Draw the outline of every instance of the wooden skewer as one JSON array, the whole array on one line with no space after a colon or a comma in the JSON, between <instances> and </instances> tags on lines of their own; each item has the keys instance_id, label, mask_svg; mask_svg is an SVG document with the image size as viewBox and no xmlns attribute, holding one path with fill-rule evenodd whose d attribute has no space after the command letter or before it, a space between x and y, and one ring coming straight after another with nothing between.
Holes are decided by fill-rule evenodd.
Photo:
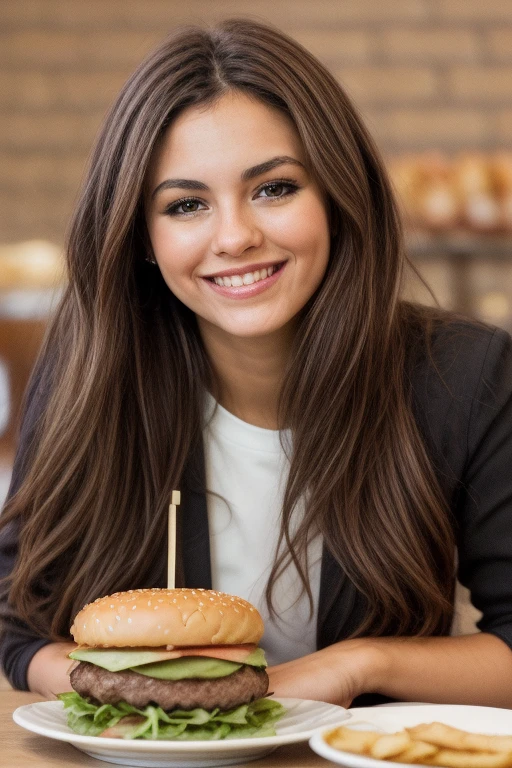
<instances>
[{"instance_id":1,"label":"wooden skewer","mask_svg":"<svg viewBox=\"0 0 512 768\"><path fill-rule=\"evenodd\" d=\"M168 523L168 560L167 583L167 587L174 590L175 584L176 549L176 521L177 507L180 503L181 499L180 491L176 490L172 490L171 501L169 506Z\"/></svg>"}]
</instances>

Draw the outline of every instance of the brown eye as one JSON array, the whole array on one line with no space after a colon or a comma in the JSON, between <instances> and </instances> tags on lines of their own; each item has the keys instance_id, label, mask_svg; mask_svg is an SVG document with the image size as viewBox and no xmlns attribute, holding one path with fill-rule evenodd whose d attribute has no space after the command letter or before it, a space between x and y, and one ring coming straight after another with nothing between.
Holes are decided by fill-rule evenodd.
<instances>
[{"instance_id":1,"label":"brown eye","mask_svg":"<svg viewBox=\"0 0 512 768\"><path fill-rule=\"evenodd\" d=\"M190 201L185 201L181 204L182 209L183 207L184 212L194 212L197 210L198 202L193 200L188 200Z\"/></svg>"},{"instance_id":2,"label":"brown eye","mask_svg":"<svg viewBox=\"0 0 512 768\"><path fill-rule=\"evenodd\" d=\"M259 197L265 197L268 199L276 199L276 200L290 196L296 193L299 188L296 182L282 180L280 181L268 182L261 187L258 194Z\"/></svg>"},{"instance_id":3,"label":"brown eye","mask_svg":"<svg viewBox=\"0 0 512 768\"><path fill-rule=\"evenodd\" d=\"M284 184L271 184L266 187L265 186L265 191L269 193L267 196L274 196L279 197L282 193L285 186Z\"/></svg>"},{"instance_id":4,"label":"brown eye","mask_svg":"<svg viewBox=\"0 0 512 768\"><path fill-rule=\"evenodd\" d=\"M200 210L198 206L202 204L200 200L192 198L186 199L179 200L167 207L165 213L171 216L184 216L190 213L195 213Z\"/></svg>"}]
</instances>

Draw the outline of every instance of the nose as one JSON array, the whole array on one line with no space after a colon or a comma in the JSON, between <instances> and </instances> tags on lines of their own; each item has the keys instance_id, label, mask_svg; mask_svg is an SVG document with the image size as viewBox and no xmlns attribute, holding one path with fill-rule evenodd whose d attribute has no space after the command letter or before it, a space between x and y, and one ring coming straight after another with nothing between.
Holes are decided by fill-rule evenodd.
<instances>
[{"instance_id":1,"label":"nose","mask_svg":"<svg viewBox=\"0 0 512 768\"><path fill-rule=\"evenodd\" d=\"M223 210L218 211L213 235L211 243L211 248L215 255L222 256L237 257L243 255L250 247L258 247L263 242L263 234L250 212L241 208L230 205Z\"/></svg>"}]
</instances>

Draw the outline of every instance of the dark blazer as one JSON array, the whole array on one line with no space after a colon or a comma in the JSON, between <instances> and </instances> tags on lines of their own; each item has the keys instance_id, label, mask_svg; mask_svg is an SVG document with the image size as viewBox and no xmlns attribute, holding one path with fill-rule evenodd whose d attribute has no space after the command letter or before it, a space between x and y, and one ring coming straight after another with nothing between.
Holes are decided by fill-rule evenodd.
<instances>
[{"instance_id":1,"label":"dark blazer","mask_svg":"<svg viewBox=\"0 0 512 768\"><path fill-rule=\"evenodd\" d=\"M505 331L467 322L454 322L438 327L434 337L430 356L423 347L414 350L410 368L414 413L443 492L452 510L457 539L459 580L471 590L472 602L483 614L478 626L482 631L493 632L512 648L512 340ZM185 584L190 587L211 587L209 540L202 445L188 459L182 488L183 552ZM316 645L321 648L348 637L358 624L366 609L365 600L325 548L322 562ZM33 655L48 640L21 633L13 623L4 628L0 646L0 662L14 687L26 689L26 670ZM36 376L30 392L11 484L10 495L18 488L24 473L24 462L32 428L45 400L44 385ZM17 532L12 526L3 530L0 540L0 576L8 574L13 566L17 550ZM165 586L165 552L163 547L161 562L155 564L155 586ZM354 703L376 703L380 698L363 696Z\"/></svg>"}]
</instances>

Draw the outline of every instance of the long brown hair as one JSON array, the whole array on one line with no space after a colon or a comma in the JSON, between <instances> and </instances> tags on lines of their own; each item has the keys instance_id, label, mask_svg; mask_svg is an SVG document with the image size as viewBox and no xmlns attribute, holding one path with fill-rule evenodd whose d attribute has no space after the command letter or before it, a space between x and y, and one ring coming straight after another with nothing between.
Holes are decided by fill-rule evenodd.
<instances>
[{"instance_id":1,"label":"long brown hair","mask_svg":"<svg viewBox=\"0 0 512 768\"><path fill-rule=\"evenodd\" d=\"M404 258L398 214L380 157L355 110L337 81L307 50L271 26L244 19L230 19L212 28L181 27L145 60L124 86L99 135L67 242L68 287L48 331L34 377L45 405L28 439L21 486L6 505L1 524L20 525L20 548L16 567L3 586L13 613L45 637L66 637L72 617L87 601L115 590L147 585L154 579L170 491L181 483L186 459L201 435L203 394L212 377L193 314L171 294L157 270L145 261L148 243L142 205L144 179L156 143L181 110L193 105L213 103L224 91L239 89L288 114L295 124L313 172L325 191L334 234L327 272L320 288L304 310L280 400L280 422L293 430L294 446L282 513L281 538L288 550L276 561L266 594L271 606L272 585L289 560L294 561L311 600L306 558L307 540L317 531L351 580L367 599L368 613L358 633L430 633L445 629L450 619L454 541L448 512L413 416L406 364L412 328L422 328L421 312L399 300ZM308 499L305 516L294 536L290 532L293 513L302 498Z\"/></svg>"}]
</instances>

